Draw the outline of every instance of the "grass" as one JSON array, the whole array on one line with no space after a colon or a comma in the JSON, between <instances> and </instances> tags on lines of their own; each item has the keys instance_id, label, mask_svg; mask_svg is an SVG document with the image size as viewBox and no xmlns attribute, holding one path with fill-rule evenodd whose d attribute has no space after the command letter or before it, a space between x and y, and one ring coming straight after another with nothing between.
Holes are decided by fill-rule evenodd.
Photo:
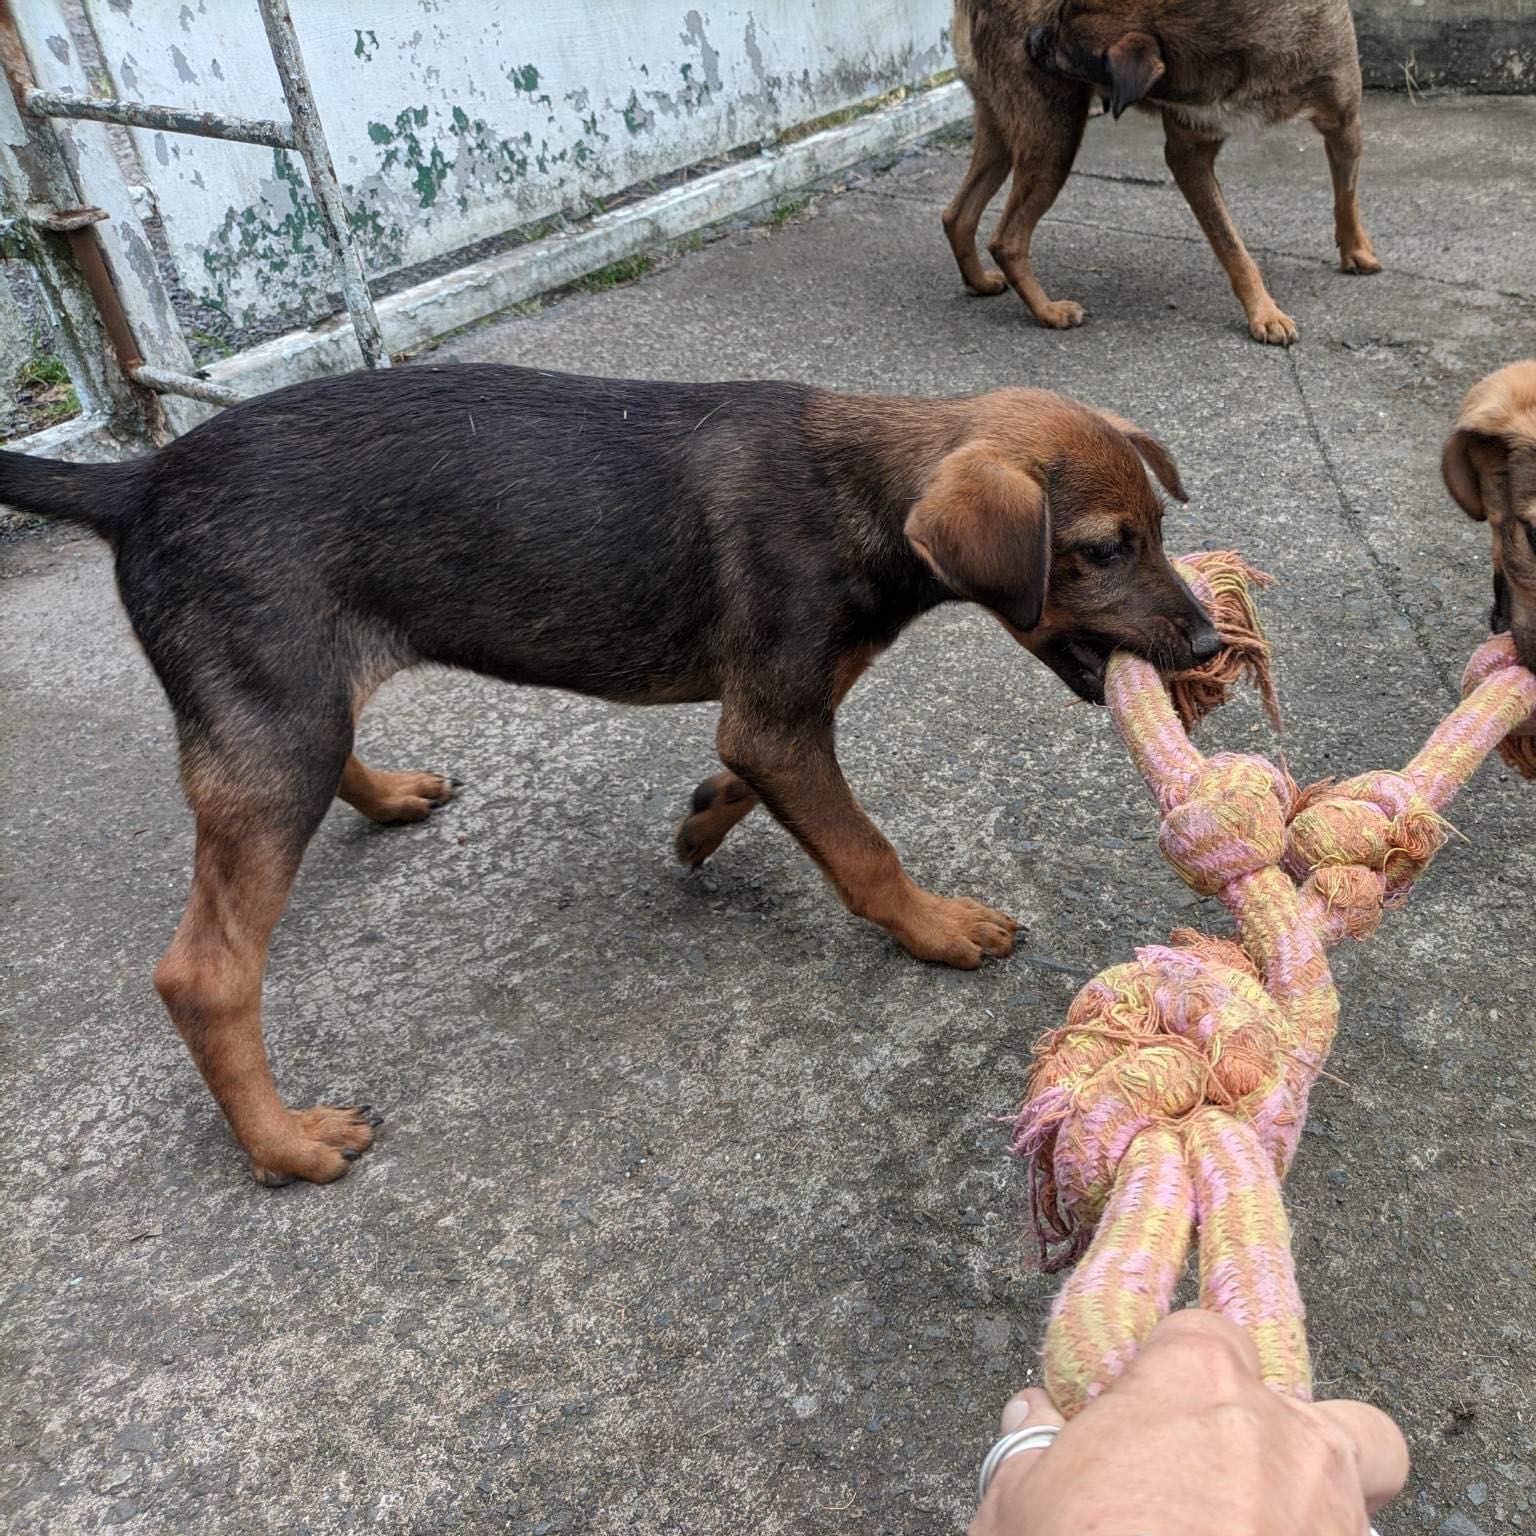
<instances>
[{"instance_id":1,"label":"grass","mask_svg":"<svg viewBox=\"0 0 1536 1536\"><path fill-rule=\"evenodd\" d=\"M14 384L17 407L26 420L27 430L39 430L79 415L80 407L78 397L63 363L51 354L37 353L21 365L16 374Z\"/></svg>"},{"instance_id":2,"label":"grass","mask_svg":"<svg viewBox=\"0 0 1536 1536\"><path fill-rule=\"evenodd\" d=\"M767 216L766 223L777 226L787 223L810 206L812 199L810 193L794 198L786 199L777 203Z\"/></svg>"},{"instance_id":3,"label":"grass","mask_svg":"<svg viewBox=\"0 0 1536 1536\"><path fill-rule=\"evenodd\" d=\"M603 292L641 278L651 271L655 263L654 257L642 253L623 258L598 269L578 279L570 285L571 291L587 294Z\"/></svg>"}]
</instances>

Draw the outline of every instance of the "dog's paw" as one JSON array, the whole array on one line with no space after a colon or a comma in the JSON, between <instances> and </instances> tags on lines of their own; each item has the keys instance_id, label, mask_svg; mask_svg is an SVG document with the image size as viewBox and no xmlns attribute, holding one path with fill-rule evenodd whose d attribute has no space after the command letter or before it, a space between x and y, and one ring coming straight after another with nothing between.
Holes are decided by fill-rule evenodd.
<instances>
[{"instance_id":1,"label":"dog's paw","mask_svg":"<svg viewBox=\"0 0 1536 1536\"><path fill-rule=\"evenodd\" d=\"M1268 307L1255 311L1249 318L1250 333L1255 340L1269 344L1289 347L1299 339L1299 331L1293 319L1271 303Z\"/></svg>"},{"instance_id":2,"label":"dog's paw","mask_svg":"<svg viewBox=\"0 0 1536 1536\"><path fill-rule=\"evenodd\" d=\"M1379 273L1382 269L1382 264L1375 254L1370 244L1367 241L1351 249L1341 249L1340 260L1341 271L1345 273L1364 275Z\"/></svg>"},{"instance_id":3,"label":"dog's paw","mask_svg":"<svg viewBox=\"0 0 1536 1536\"><path fill-rule=\"evenodd\" d=\"M316 1183L328 1183L340 1178L373 1142L375 1130L384 1118L369 1106L341 1106L317 1105L304 1110L286 1110L280 1123L264 1131L258 1144L249 1148L251 1172L256 1181L268 1187L280 1187L300 1179Z\"/></svg>"},{"instance_id":4,"label":"dog's paw","mask_svg":"<svg viewBox=\"0 0 1536 1536\"><path fill-rule=\"evenodd\" d=\"M1057 329L1068 329L1082 326L1088 318L1087 312L1080 304L1070 300L1058 300L1045 303L1033 312L1042 325Z\"/></svg>"},{"instance_id":5,"label":"dog's paw","mask_svg":"<svg viewBox=\"0 0 1536 1536\"><path fill-rule=\"evenodd\" d=\"M757 805L757 797L747 784L731 771L725 770L701 782L692 795L691 814L678 823L673 844L679 861L691 867L699 866L718 848L732 828Z\"/></svg>"},{"instance_id":6,"label":"dog's paw","mask_svg":"<svg viewBox=\"0 0 1536 1536\"><path fill-rule=\"evenodd\" d=\"M1012 953L1018 924L1005 913L968 898L945 898L920 890L910 910L889 930L915 957L964 969L979 968L985 955L1003 958Z\"/></svg>"},{"instance_id":7,"label":"dog's paw","mask_svg":"<svg viewBox=\"0 0 1536 1536\"><path fill-rule=\"evenodd\" d=\"M970 293L977 296L994 296L1005 292L1008 285L1002 274L997 272L983 272L975 279L966 279L966 286Z\"/></svg>"},{"instance_id":8,"label":"dog's paw","mask_svg":"<svg viewBox=\"0 0 1536 1536\"><path fill-rule=\"evenodd\" d=\"M387 825L423 821L435 810L454 798L460 782L435 773L374 771L372 788L375 792L368 801L358 807L371 821Z\"/></svg>"}]
</instances>

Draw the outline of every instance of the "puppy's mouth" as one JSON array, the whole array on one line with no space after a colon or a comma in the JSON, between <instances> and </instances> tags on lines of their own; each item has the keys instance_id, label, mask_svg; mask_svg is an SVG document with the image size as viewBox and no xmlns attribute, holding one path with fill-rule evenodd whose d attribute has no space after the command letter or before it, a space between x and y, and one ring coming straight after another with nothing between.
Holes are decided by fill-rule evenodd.
<instances>
[{"instance_id":1,"label":"puppy's mouth","mask_svg":"<svg viewBox=\"0 0 1536 1536\"><path fill-rule=\"evenodd\" d=\"M1078 697L1090 703L1101 704L1105 701L1105 673L1109 657L1122 642L1109 637L1090 632L1075 632L1053 637L1035 653Z\"/></svg>"}]
</instances>

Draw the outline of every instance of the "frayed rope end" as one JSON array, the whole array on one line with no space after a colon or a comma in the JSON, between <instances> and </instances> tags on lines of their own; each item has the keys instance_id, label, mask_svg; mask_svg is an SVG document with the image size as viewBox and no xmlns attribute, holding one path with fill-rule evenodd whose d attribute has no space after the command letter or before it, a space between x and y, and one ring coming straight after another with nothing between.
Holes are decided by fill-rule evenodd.
<instances>
[{"instance_id":1,"label":"frayed rope end","mask_svg":"<svg viewBox=\"0 0 1536 1536\"><path fill-rule=\"evenodd\" d=\"M1222 650L1205 664L1166 677L1167 689L1185 728L1190 729L1214 709L1227 701L1236 683L1246 679L1257 689L1266 714L1277 732L1283 728L1272 675L1271 650L1258 616L1252 589L1272 584L1273 577L1247 564L1234 550L1197 552L1172 562L1207 612L1223 642Z\"/></svg>"}]
</instances>

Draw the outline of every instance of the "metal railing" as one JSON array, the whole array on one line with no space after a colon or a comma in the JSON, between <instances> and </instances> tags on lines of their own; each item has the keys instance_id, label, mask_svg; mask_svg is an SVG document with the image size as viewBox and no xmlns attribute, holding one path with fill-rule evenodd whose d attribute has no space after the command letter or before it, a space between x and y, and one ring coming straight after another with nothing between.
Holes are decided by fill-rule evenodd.
<instances>
[{"instance_id":1,"label":"metal railing","mask_svg":"<svg viewBox=\"0 0 1536 1536\"><path fill-rule=\"evenodd\" d=\"M256 145L295 152L302 157L321 218L322 231L338 267L341 293L366 367L386 368L390 361L370 292L361 252L351 228L287 0L256 0L290 116L286 123L38 88L14 24L8 0L0 0L0 61L20 111L34 118L86 120ZM143 359L101 252L94 225L108 215L93 206L58 207L28 204L24 217L33 228L65 237L125 376L140 388L217 405L233 404L241 397L225 387ZM62 177L48 176L57 194Z\"/></svg>"}]
</instances>

